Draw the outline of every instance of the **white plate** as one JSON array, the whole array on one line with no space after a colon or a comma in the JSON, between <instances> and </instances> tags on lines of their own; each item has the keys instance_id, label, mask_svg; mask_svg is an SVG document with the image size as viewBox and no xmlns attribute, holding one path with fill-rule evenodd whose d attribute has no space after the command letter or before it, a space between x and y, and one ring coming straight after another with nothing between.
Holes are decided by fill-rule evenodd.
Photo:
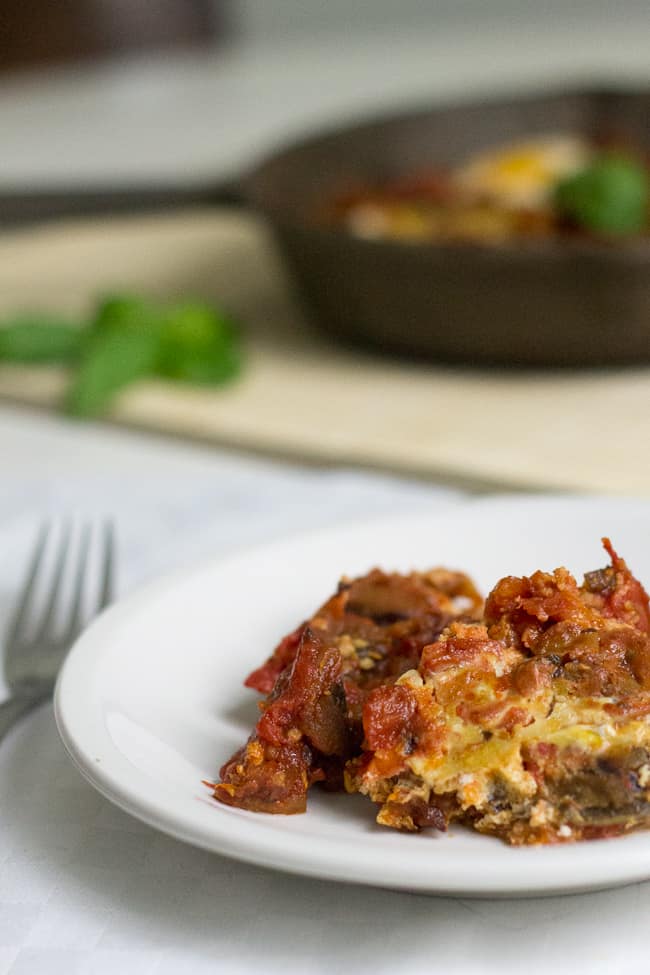
<instances>
[{"instance_id":1,"label":"white plate","mask_svg":"<svg viewBox=\"0 0 650 975\"><path fill-rule=\"evenodd\" d=\"M578 574L606 563L598 538L606 533L641 578L650 581L650 504L623 500L527 499L504 498L470 503L430 517L398 517L366 524L334 527L326 532L285 541L163 580L110 610L85 632L67 659L56 691L56 714L60 733L74 761L92 784L123 809L166 832L201 847L258 864L319 877L423 892L474 895L539 894L600 888L650 878L650 834L638 833L624 838L547 848L510 848L496 840L453 827L448 834L403 835L375 825L373 804L359 796L312 794L306 815L289 817L254 814L216 804L203 784L245 739L256 717L256 695L242 687L243 676L266 656L278 638L304 618L330 593L341 573L361 573L376 564L401 570L441 563L471 571L485 590L504 573L523 573L564 564Z\"/></svg>"}]
</instances>

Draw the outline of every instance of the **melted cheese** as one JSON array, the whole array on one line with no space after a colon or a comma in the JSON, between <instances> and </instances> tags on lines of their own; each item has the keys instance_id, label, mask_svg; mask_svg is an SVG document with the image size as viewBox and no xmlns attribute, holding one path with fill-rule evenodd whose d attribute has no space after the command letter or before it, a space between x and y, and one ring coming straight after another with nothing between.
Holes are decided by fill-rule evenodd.
<instances>
[{"instance_id":1,"label":"melted cheese","mask_svg":"<svg viewBox=\"0 0 650 975\"><path fill-rule=\"evenodd\" d=\"M485 679L471 686L471 705L501 705L502 711L497 708L497 716L513 707L521 708L532 722L518 725L511 731L495 729L486 740L486 723L459 718L456 702L443 710L446 741L436 754L414 753L407 761L408 768L434 793L456 792L464 808L473 806L480 810L490 802L495 781L500 780L523 798L533 797L537 790L536 779L524 767L522 752L525 746L541 742L561 749L576 747L587 753L588 761L613 748L628 749L635 746L650 746L650 719L613 723L605 708L610 698L582 699L562 694L561 683L529 700L510 691L499 691L487 674ZM400 678L400 683L422 688L423 682L419 674L411 672ZM438 675L424 683L435 695L437 686L446 684L446 675Z\"/></svg>"},{"instance_id":2,"label":"melted cheese","mask_svg":"<svg viewBox=\"0 0 650 975\"><path fill-rule=\"evenodd\" d=\"M456 180L459 187L470 194L495 201L506 207L539 207L547 202L554 186L560 178L575 172L586 165L591 153L588 144L580 138L563 135L551 135L486 151L474 157L457 171Z\"/></svg>"}]
</instances>

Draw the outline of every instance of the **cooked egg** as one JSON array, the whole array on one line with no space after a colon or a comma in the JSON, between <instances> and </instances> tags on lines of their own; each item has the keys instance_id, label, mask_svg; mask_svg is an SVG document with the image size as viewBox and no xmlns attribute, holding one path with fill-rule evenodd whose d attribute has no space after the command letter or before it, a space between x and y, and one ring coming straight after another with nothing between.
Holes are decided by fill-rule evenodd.
<instances>
[{"instance_id":1,"label":"cooked egg","mask_svg":"<svg viewBox=\"0 0 650 975\"><path fill-rule=\"evenodd\" d=\"M582 139L571 136L556 135L538 138L488 151L475 156L457 170L454 179L459 189L470 196L495 202L509 208L541 208L548 202L554 186L559 179L577 171L586 165L591 155L590 145Z\"/></svg>"}]
</instances>

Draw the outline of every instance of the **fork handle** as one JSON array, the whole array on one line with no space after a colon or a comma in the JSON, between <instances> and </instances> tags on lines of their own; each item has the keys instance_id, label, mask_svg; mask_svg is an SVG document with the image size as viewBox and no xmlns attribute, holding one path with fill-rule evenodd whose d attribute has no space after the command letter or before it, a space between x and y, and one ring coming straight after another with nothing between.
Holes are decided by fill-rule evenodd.
<instances>
[{"instance_id":1,"label":"fork handle","mask_svg":"<svg viewBox=\"0 0 650 975\"><path fill-rule=\"evenodd\" d=\"M5 701L0 704L0 741L4 738L10 729L19 721L21 717L44 701L46 699L42 696L30 695L18 695Z\"/></svg>"}]
</instances>

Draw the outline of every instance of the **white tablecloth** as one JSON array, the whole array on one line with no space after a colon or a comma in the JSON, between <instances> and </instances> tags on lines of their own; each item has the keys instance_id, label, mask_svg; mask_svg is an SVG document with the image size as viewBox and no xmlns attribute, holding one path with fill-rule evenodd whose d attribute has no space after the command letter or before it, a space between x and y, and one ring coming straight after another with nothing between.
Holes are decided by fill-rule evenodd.
<instances>
[{"instance_id":1,"label":"white tablecloth","mask_svg":"<svg viewBox=\"0 0 650 975\"><path fill-rule=\"evenodd\" d=\"M321 973L339 971L424 973L442 971L451 975L612 973L647 964L646 912L650 906L650 884L576 897L507 901L430 898L298 878L248 866L190 848L135 821L94 792L70 764L57 737L51 708L47 705L27 719L0 745L0 975L177 975L181 973ZM38 520L47 512L113 513L120 528L120 579L122 592L158 572L203 556L318 524L362 515L463 501L461 496L440 488L346 471L297 468L74 424L2 408L0 412L0 626L20 584L18 569L27 555Z\"/></svg>"}]
</instances>

